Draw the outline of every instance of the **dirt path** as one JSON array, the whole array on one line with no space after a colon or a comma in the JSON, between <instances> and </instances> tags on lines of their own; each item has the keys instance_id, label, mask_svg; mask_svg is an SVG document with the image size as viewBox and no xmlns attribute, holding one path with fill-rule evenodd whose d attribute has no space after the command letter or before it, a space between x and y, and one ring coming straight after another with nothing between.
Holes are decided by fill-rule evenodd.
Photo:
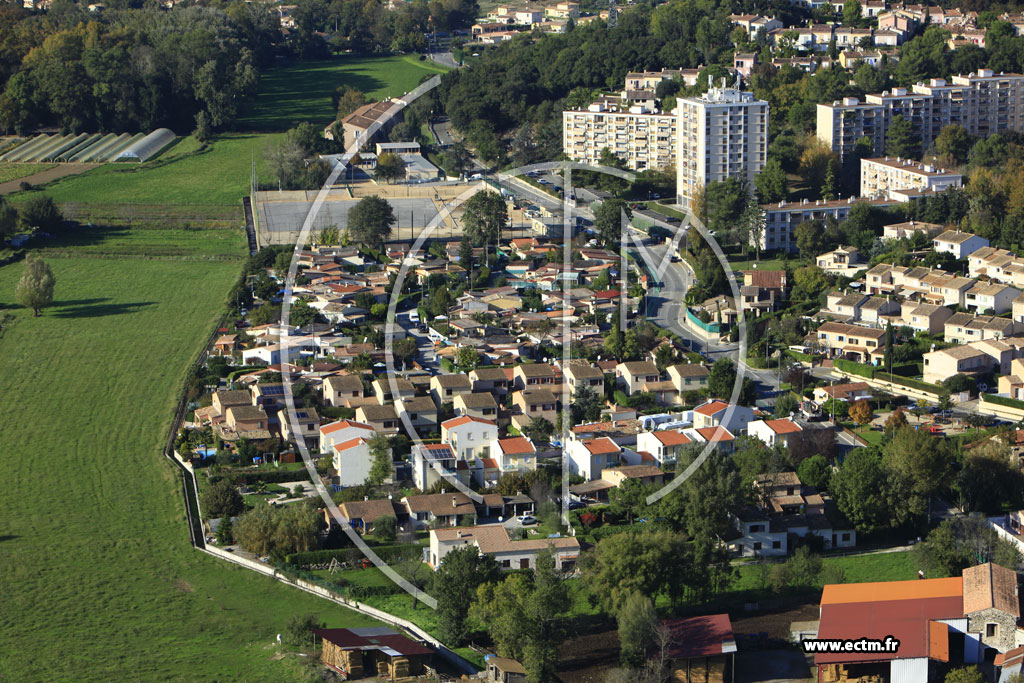
<instances>
[{"instance_id":1,"label":"dirt path","mask_svg":"<svg viewBox=\"0 0 1024 683\"><path fill-rule=\"evenodd\" d=\"M21 183L26 182L34 186L41 185L71 175L76 175L103 165L99 163L61 163L45 171L0 184L0 195L6 194L20 190Z\"/></svg>"}]
</instances>

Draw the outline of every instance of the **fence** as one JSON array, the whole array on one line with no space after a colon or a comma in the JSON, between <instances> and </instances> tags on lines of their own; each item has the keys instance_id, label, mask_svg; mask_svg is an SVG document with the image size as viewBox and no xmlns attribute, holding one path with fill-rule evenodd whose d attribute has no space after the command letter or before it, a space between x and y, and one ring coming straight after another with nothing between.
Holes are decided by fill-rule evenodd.
<instances>
[{"instance_id":1,"label":"fence","mask_svg":"<svg viewBox=\"0 0 1024 683\"><path fill-rule=\"evenodd\" d=\"M721 325L718 323L706 323L701 320L687 307L686 314L688 321L696 325L708 333L719 334L721 330Z\"/></svg>"}]
</instances>

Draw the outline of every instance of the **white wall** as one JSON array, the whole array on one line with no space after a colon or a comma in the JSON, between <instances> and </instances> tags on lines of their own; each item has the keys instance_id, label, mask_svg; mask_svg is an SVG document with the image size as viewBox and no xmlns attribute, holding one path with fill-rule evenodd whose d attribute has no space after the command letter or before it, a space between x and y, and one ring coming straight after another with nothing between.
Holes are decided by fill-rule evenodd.
<instances>
[{"instance_id":1,"label":"white wall","mask_svg":"<svg viewBox=\"0 0 1024 683\"><path fill-rule=\"evenodd\" d=\"M348 449L340 453L335 452L334 459L334 465L339 477L339 486L355 486L364 483L369 474L372 463L368 445L364 443Z\"/></svg>"}]
</instances>

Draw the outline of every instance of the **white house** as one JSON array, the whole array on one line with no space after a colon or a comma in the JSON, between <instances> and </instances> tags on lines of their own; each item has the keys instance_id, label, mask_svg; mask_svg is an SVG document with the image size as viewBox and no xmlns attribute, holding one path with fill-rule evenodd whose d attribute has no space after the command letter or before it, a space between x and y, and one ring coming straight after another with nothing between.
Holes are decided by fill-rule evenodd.
<instances>
[{"instance_id":1,"label":"white house","mask_svg":"<svg viewBox=\"0 0 1024 683\"><path fill-rule=\"evenodd\" d=\"M512 540L504 526L496 525L439 529L431 529L430 534L429 564L435 571L439 568L445 555L452 550L467 546L476 547L481 555L491 555L504 570L535 568L538 553L550 547L554 549L556 568L562 571L572 571L581 550L577 539L570 537Z\"/></svg>"},{"instance_id":2,"label":"white house","mask_svg":"<svg viewBox=\"0 0 1024 683\"><path fill-rule=\"evenodd\" d=\"M351 420L344 420L321 426L319 430L319 439L320 453L325 454L332 453L333 446L338 443L349 441L360 437L369 439L376 433L372 426Z\"/></svg>"},{"instance_id":3,"label":"white house","mask_svg":"<svg viewBox=\"0 0 1024 683\"><path fill-rule=\"evenodd\" d=\"M1010 286L994 282L976 282L965 294L965 307L969 310L998 315L1012 310L1013 301L1023 293L1021 291Z\"/></svg>"},{"instance_id":4,"label":"white house","mask_svg":"<svg viewBox=\"0 0 1024 683\"><path fill-rule=\"evenodd\" d=\"M364 483L369 475L372 464L372 459L367 439L362 437L358 437L347 441L338 443L333 446L333 457L334 467L338 474L338 484L343 487L360 485Z\"/></svg>"},{"instance_id":5,"label":"white house","mask_svg":"<svg viewBox=\"0 0 1024 683\"><path fill-rule=\"evenodd\" d=\"M748 423L753 420L753 410L748 407L732 405L721 400L713 399L695 408L693 412L693 427L697 429L722 426L734 435L741 435L746 433Z\"/></svg>"},{"instance_id":6,"label":"white house","mask_svg":"<svg viewBox=\"0 0 1024 683\"><path fill-rule=\"evenodd\" d=\"M469 470L466 462L458 460L449 444L417 444L412 447L412 473L414 485L422 491L428 490L438 480L444 478L454 478L464 484L468 485Z\"/></svg>"},{"instance_id":7,"label":"white house","mask_svg":"<svg viewBox=\"0 0 1024 683\"><path fill-rule=\"evenodd\" d=\"M498 429L495 422L467 415L448 420L441 424L441 438L442 442L450 445L457 458L466 461L471 461L477 458L491 458L498 436Z\"/></svg>"},{"instance_id":8,"label":"white house","mask_svg":"<svg viewBox=\"0 0 1024 683\"><path fill-rule=\"evenodd\" d=\"M568 445L568 466L570 474L580 475L588 481L599 478L604 468L618 466L621 460L622 448L608 437L600 437L595 439L577 440L570 441Z\"/></svg>"},{"instance_id":9,"label":"white house","mask_svg":"<svg viewBox=\"0 0 1024 683\"><path fill-rule=\"evenodd\" d=\"M933 239L933 247L935 251L951 253L958 259L967 258L970 254L979 249L990 245L988 240L971 233L963 232L959 230L947 230Z\"/></svg>"},{"instance_id":10,"label":"white house","mask_svg":"<svg viewBox=\"0 0 1024 683\"><path fill-rule=\"evenodd\" d=\"M777 445L786 445L791 434L802 432L802 427L791 418L751 421L748 425L748 432L749 436L759 439L770 447Z\"/></svg>"},{"instance_id":11,"label":"white house","mask_svg":"<svg viewBox=\"0 0 1024 683\"><path fill-rule=\"evenodd\" d=\"M676 461L678 457L687 446L693 443L692 439L680 430L662 430L661 431L641 432L637 435L637 450L651 455L660 466L666 462Z\"/></svg>"}]
</instances>

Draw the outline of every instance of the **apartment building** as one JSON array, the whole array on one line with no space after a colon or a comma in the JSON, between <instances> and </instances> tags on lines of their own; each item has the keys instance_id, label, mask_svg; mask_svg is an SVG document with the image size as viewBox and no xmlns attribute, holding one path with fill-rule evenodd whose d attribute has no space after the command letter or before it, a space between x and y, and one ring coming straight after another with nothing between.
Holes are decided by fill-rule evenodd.
<instances>
[{"instance_id":1,"label":"apartment building","mask_svg":"<svg viewBox=\"0 0 1024 683\"><path fill-rule=\"evenodd\" d=\"M888 197L890 190L920 189L941 192L950 188L962 186L962 174L907 159L885 157L861 160L860 183L860 195L866 197Z\"/></svg>"},{"instance_id":2,"label":"apartment building","mask_svg":"<svg viewBox=\"0 0 1024 683\"><path fill-rule=\"evenodd\" d=\"M853 205L858 201L865 201L876 207L882 208L900 203L895 199L860 199L851 197L846 199L829 201L822 200L795 202L782 201L778 203L760 205L765 215L765 227L762 234L760 247L764 250L776 250L797 251L794 233L796 226L803 222L830 219L841 221L846 219Z\"/></svg>"},{"instance_id":3,"label":"apartment building","mask_svg":"<svg viewBox=\"0 0 1024 683\"><path fill-rule=\"evenodd\" d=\"M765 163L767 148L769 106L767 102L754 98L753 94L734 87L726 87L724 78L721 87L712 87L700 97L682 98L677 101L678 133L676 160L677 166L677 204L688 205L699 189L712 182L734 177L747 182L749 188L753 188L755 177Z\"/></svg>"},{"instance_id":4,"label":"apartment building","mask_svg":"<svg viewBox=\"0 0 1024 683\"><path fill-rule=\"evenodd\" d=\"M864 103L855 97L817 105L817 136L842 158L851 153L858 139L865 137L871 140L875 155L883 154L886 129L896 115L901 115L911 123L923 149L929 146L944 126L956 123L963 126L971 135L983 137L1005 130L1024 130L1024 76L1017 74L997 74L987 68L964 76L953 76L950 83L943 79L931 79L927 84L919 83L910 88L896 88L882 93L866 95Z\"/></svg>"},{"instance_id":5,"label":"apartment building","mask_svg":"<svg viewBox=\"0 0 1024 683\"><path fill-rule=\"evenodd\" d=\"M662 113L648 104L632 104L615 97L602 97L583 110L563 110L563 149L568 158L583 163L598 164L603 149L607 148L625 162L626 166L632 170L671 168L675 161L676 146L677 116L673 113Z\"/></svg>"}]
</instances>

